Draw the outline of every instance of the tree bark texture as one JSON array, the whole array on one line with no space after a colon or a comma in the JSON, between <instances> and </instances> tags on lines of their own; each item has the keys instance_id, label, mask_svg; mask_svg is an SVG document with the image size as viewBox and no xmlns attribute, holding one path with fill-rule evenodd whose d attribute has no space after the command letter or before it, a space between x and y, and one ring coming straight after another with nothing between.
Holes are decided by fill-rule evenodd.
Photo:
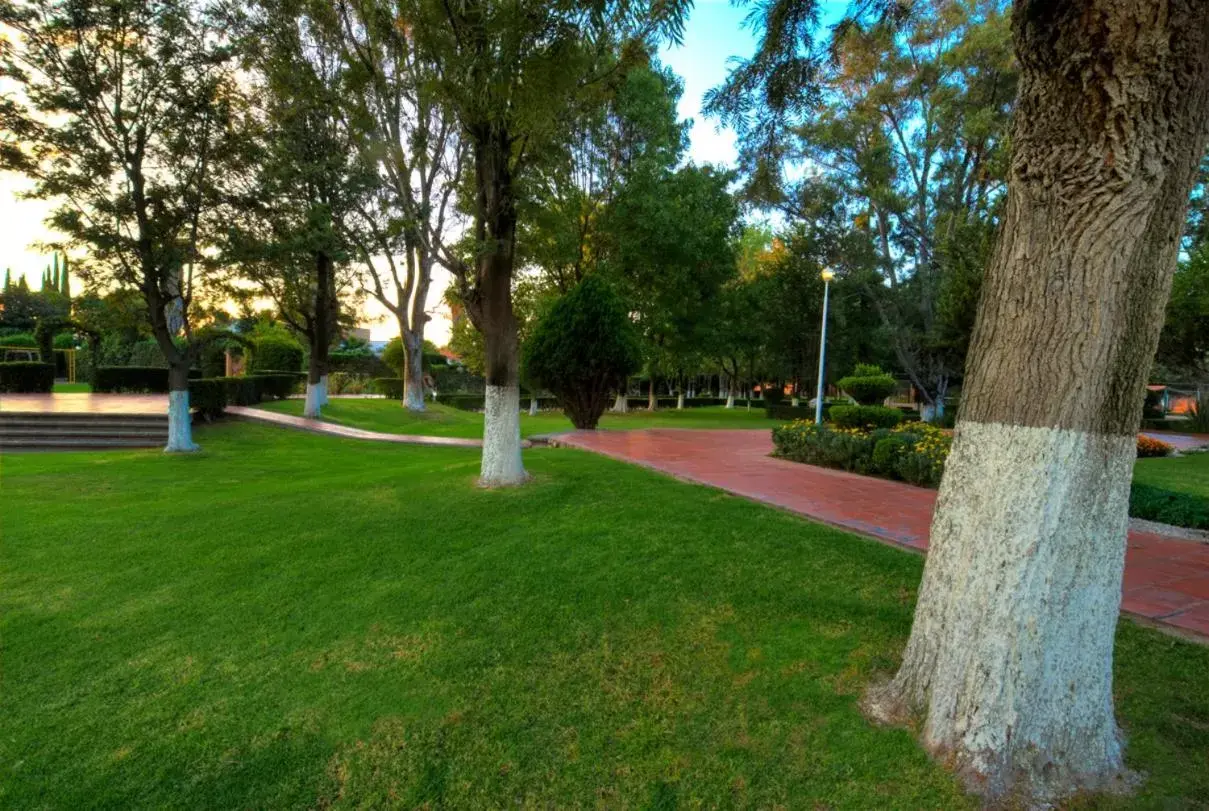
<instances>
[{"instance_id":1,"label":"tree bark texture","mask_svg":"<svg viewBox=\"0 0 1209 811\"><path fill-rule=\"evenodd\" d=\"M191 430L191 415L188 386L188 359L177 359L169 368L169 384L168 409L169 423L168 440L164 452L197 452L201 448L193 442Z\"/></svg>"},{"instance_id":2,"label":"tree bark texture","mask_svg":"<svg viewBox=\"0 0 1209 811\"><path fill-rule=\"evenodd\" d=\"M425 405L423 395L423 341L422 332L404 329L401 333L405 351L404 356L403 382L404 388L403 404L406 409L416 412L425 411Z\"/></svg>"},{"instance_id":3,"label":"tree bark texture","mask_svg":"<svg viewBox=\"0 0 1209 811\"><path fill-rule=\"evenodd\" d=\"M989 800L1042 805L1082 791L1115 790L1129 785L1113 710L1111 668L1125 551L1129 484L1146 377L1160 331L1195 169L1204 149L1209 112L1209 3L1197 0L1144 3L1108 0L1055 3L1021 0L1013 13L1013 38L1021 69L1004 226L984 286L968 362L960 418L931 529L931 546L903 664L891 684L870 691L865 707L887 722L916 717L925 748L957 770L969 787Z\"/></svg>"}]
</instances>

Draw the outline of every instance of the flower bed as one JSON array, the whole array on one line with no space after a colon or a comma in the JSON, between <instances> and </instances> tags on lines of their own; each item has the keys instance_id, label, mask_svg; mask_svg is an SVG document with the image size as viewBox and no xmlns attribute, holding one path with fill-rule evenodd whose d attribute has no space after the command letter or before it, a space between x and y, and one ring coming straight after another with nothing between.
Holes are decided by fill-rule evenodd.
<instances>
[{"instance_id":1,"label":"flower bed","mask_svg":"<svg viewBox=\"0 0 1209 811\"><path fill-rule=\"evenodd\" d=\"M807 420L798 421L773 429L774 455L794 461L842 469L854 473L877 475L927 487L936 487L939 483L952 440L944 430L926 423L905 423L892 428L865 429L818 426Z\"/></svg>"},{"instance_id":2,"label":"flower bed","mask_svg":"<svg viewBox=\"0 0 1209 811\"><path fill-rule=\"evenodd\" d=\"M950 432L928 423L904 423L891 428L874 429L841 427L829 424L819 426L808 420L798 420L773 429L774 456L804 463L836 468L856 473L901 480L916 485L933 488L938 487L952 443ZM1140 435L1137 441L1137 457L1167 456L1172 450L1171 445Z\"/></svg>"}]
</instances>

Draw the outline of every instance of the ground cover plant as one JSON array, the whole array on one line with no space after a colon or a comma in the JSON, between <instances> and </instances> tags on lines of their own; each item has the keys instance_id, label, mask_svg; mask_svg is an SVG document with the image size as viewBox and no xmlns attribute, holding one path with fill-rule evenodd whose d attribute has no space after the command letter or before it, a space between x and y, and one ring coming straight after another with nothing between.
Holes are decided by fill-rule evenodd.
<instances>
[{"instance_id":1,"label":"ground cover plant","mask_svg":"<svg viewBox=\"0 0 1209 811\"><path fill-rule=\"evenodd\" d=\"M906 731L872 726L856 707L866 683L892 673L909 628L921 558L757 505L578 451L543 449L525 454L534 482L519 492L476 489L478 458L473 450L388 447L232 422L197 429L205 451L185 458L147 452L6 455L1 509L7 561L0 571L0 631L5 641L5 701L0 706L0 806L295 806L683 806L974 807L945 769L929 760ZM1209 794L1208 649L1122 622L1117 634L1116 689L1130 766L1147 773L1138 795L1106 807L1191 807Z\"/></svg>"},{"instance_id":2,"label":"ground cover plant","mask_svg":"<svg viewBox=\"0 0 1209 811\"><path fill-rule=\"evenodd\" d=\"M378 432L476 438L482 438L483 413L466 411L437 403L428 403L426 412L416 413L403 409L398 401L381 399L333 399L324 408L322 420ZM604 413L599 425L599 429L618 430L653 428L769 429L779 424L778 420L768 419L763 410L727 409L720 407L699 407L685 410L666 409L653 412L634 410L624 414ZM543 411L534 416L522 412L519 425L523 436L573 430L570 420L556 411ZM261 404L264 409L298 416L302 416L302 404L297 399Z\"/></svg>"}]
</instances>

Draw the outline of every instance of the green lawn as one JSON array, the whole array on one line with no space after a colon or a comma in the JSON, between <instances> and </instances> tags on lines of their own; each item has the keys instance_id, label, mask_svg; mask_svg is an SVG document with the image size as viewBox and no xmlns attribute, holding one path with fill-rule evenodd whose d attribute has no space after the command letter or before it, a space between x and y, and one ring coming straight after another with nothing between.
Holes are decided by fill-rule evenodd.
<instances>
[{"instance_id":1,"label":"green lawn","mask_svg":"<svg viewBox=\"0 0 1209 811\"><path fill-rule=\"evenodd\" d=\"M438 436L482 438L483 416L481 412L464 411L437 404L428 404L426 413L415 414L404 409L399 401L380 399L333 399L323 410L323 418L334 423L380 432ZM680 410L662 410L651 413L644 410L635 410L623 415L605 413L599 427L603 429L626 429L659 427L682 428L738 428L771 429L784 421L767 419L762 409L726 409L722 407L702 407ZM524 412L521 419L521 432L525 436L571 430L573 426L561 412L545 411L532 418ZM259 406L269 410L301 416L304 403L301 399L267 402Z\"/></svg>"},{"instance_id":2,"label":"green lawn","mask_svg":"<svg viewBox=\"0 0 1209 811\"><path fill-rule=\"evenodd\" d=\"M764 507L566 448L526 452L534 483L517 490L477 490L478 452L359 443L247 423L225 423L197 430L204 453L182 457L147 451L82 454L6 454L2 460L0 610L3 662L0 713L0 807L573 807L959 808L972 806L945 771L929 761L907 731L869 726L856 707L865 684L893 672L907 634L923 559ZM1118 632L1117 692L1131 763L1149 776L1129 807L1192 808L1209 796L1209 650L1122 622Z\"/></svg>"},{"instance_id":3,"label":"green lawn","mask_svg":"<svg viewBox=\"0 0 1209 811\"><path fill-rule=\"evenodd\" d=\"M1172 491L1184 492L1209 498L1209 452L1187 454L1179 457L1139 459L1135 464L1133 481Z\"/></svg>"},{"instance_id":4,"label":"green lawn","mask_svg":"<svg viewBox=\"0 0 1209 811\"><path fill-rule=\"evenodd\" d=\"M53 393L87 393L91 392L91 384L84 382L69 383L65 382L56 382L53 386Z\"/></svg>"}]
</instances>

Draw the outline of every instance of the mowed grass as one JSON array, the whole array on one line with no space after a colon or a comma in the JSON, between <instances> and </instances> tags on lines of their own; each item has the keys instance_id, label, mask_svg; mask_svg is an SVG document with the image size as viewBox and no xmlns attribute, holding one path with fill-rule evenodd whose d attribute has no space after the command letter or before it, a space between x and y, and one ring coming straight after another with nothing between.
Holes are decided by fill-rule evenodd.
<instances>
[{"instance_id":1,"label":"mowed grass","mask_svg":"<svg viewBox=\"0 0 1209 811\"><path fill-rule=\"evenodd\" d=\"M0 807L610 807L960 808L974 805L904 730L871 726L856 707L864 686L893 672L908 632L922 558L713 491L574 450L540 449L525 453L534 482L518 490L476 489L477 452L359 443L246 423L228 423L196 431L205 452L187 457L142 452L4 455L0 472L2 695L0 702ZM1149 775L1139 794L1112 807L1193 808L1209 797L1209 650L1122 622L1118 632L1116 684L1131 765Z\"/></svg>"},{"instance_id":2,"label":"mowed grass","mask_svg":"<svg viewBox=\"0 0 1209 811\"><path fill-rule=\"evenodd\" d=\"M417 414L403 408L400 401L381 399L334 399L322 409L322 419L335 423L377 432L471 438L481 438L483 433L483 413L466 411L430 402L425 413ZM771 429L784 421L768 419L761 408L699 407L680 410L666 409L656 411L634 410L624 414L605 413L600 423L599 429L676 428L697 428ZM571 422L559 411L544 411L533 417L522 411L520 428L524 436L574 430ZM260 408L301 417L303 400L292 399L263 403Z\"/></svg>"},{"instance_id":3,"label":"mowed grass","mask_svg":"<svg viewBox=\"0 0 1209 811\"><path fill-rule=\"evenodd\" d=\"M73 383L65 382L56 382L53 386L53 393L87 393L91 392L91 385L86 382L77 382Z\"/></svg>"},{"instance_id":4,"label":"mowed grass","mask_svg":"<svg viewBox=\"0 0 1209 811\"><path fill-rule=\"evenodd\" d=\"M1184 492L1209 498L1209 452L1196 452L1177 457L1165 457L1142 459L1136 461L1134 471L1134 481L1140 483L1172 491Z\"/></svg>"}]
</instances>

